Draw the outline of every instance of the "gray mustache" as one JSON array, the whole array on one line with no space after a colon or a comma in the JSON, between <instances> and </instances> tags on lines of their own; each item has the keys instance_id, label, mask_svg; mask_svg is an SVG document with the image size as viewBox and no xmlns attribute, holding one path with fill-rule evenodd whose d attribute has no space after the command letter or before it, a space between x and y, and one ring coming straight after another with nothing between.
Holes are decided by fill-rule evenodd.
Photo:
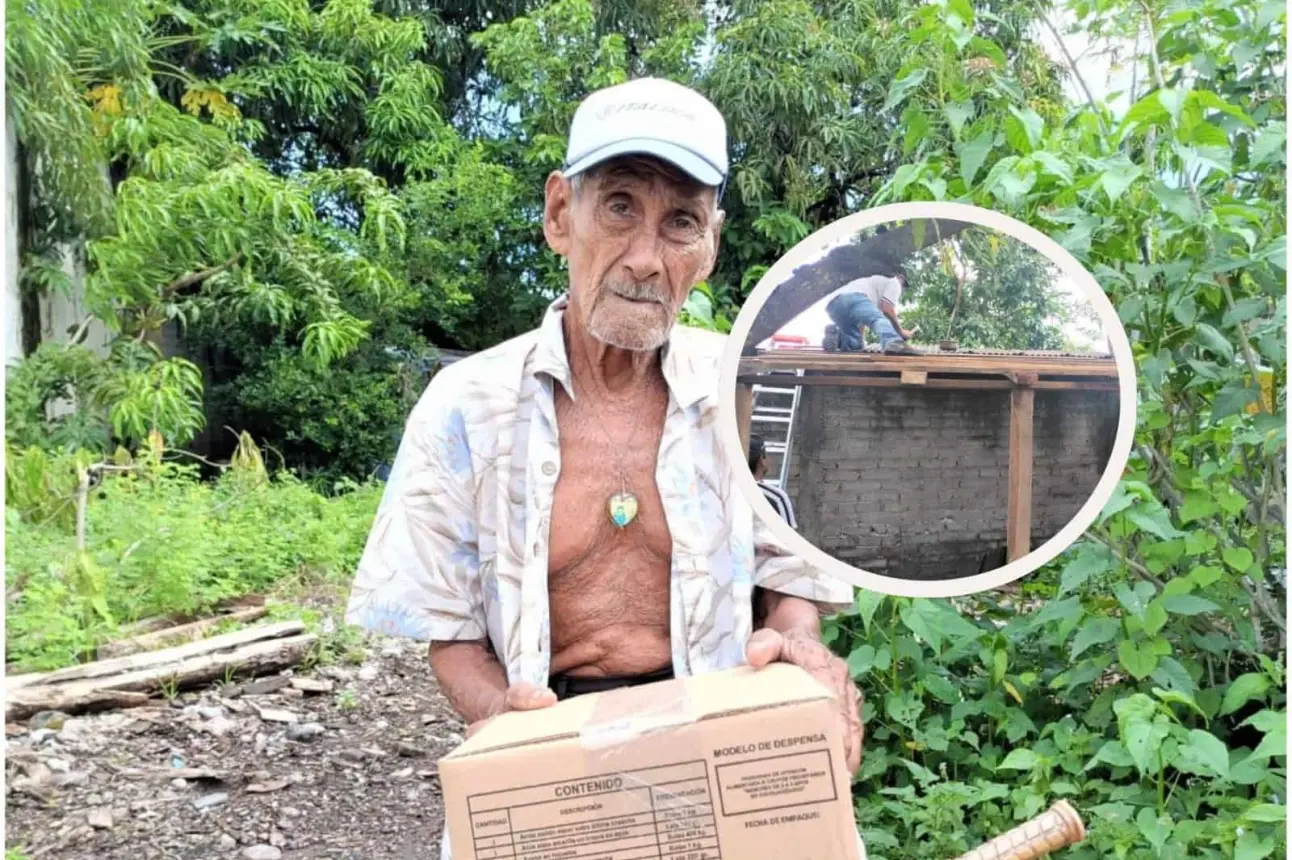
<instances>
[{"instance_id":1,"label":"gray mustache","mask_svg":"<svg viewBox=\"0 0 1292 860\"><path fill-rule=\"evenodd\" d=\"M668 297L660 293L659 289L648 284L615 281L606 283L606 288L611 292L624 298L639 301L652 301L662 304L668 305Z\"/></svg>"}]
</instances>

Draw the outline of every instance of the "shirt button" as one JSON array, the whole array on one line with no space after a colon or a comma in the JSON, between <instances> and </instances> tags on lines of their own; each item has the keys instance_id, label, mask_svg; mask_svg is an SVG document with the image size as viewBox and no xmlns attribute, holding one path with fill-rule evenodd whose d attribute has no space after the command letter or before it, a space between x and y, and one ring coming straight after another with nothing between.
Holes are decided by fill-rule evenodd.
<instances>
[{"instance_id":1,"label":"shirt button","mask_svg":"<svg viewBox=\"0 0 1292 860\"><path fill-rule=\"evenodd\" d=\"M542 471L545 475L550 476L554 475L557 470L556 464L550 461L542 463Z\"/></svg>"}]
</instances>

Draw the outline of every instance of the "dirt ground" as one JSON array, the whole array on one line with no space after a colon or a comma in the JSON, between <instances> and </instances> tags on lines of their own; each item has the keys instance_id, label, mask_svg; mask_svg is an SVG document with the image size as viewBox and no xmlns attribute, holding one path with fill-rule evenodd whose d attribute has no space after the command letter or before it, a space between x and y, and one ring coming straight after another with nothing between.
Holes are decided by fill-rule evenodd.
<instances>
[{"instance_id":1,"label":"dirt ground","mask_svg":"<svg viewBox=\"0 0 1292 860\"><path fill-rule=\"evenodd\" d=\"M421 646L410 641L369 640L363 665L325 668L197 691L149 707L74 718L47 713L6 729L6 845L30 860L222 860L438 860L443 808L435 762L462 740L463 728L437 690Z\"/></svg>"}]
</instances>

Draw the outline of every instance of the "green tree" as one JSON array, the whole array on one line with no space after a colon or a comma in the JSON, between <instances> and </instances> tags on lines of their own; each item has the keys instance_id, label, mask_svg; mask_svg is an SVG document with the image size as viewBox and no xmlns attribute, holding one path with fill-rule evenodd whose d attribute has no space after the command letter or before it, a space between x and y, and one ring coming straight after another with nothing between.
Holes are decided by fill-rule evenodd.
<instances>
[{"instance_id":1,"label":"green tree","mask_svg":"<svg viewBox=\"0 0 1292 860\"><path fill-rule=\"evenodd\" d=\"M1055 285L1060 272L1044 255L1016 240L990 230L973 228L915 254L903 265L909 280L903 299L915 305L902 316L906 327L919 325L923 340L952 338L965 347L1001 349L1061 349L1068 345L1063 328L1076 317L1074 302Z\"/></svg>"}]
</instances>

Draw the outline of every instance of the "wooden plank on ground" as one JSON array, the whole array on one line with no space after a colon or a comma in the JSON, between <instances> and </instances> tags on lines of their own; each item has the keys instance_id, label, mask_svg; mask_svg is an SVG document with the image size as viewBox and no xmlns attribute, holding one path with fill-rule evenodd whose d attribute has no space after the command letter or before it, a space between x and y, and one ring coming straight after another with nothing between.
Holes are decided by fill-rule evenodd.
<instances>
[{"instance_id":1,"label":"wooden plank on ground","mask_svg":"<svg viewBox=\"0 0 1292 860\"><path fill-rule=\"evenodd\" d=\"M166 649L88 663L40 674L36 677L20 675L6 678L6 691L9 692L35 684L46 685L113 675L140 670L159 665L174 664L195 656L231 649L254 642L291 636L301 633L305 628L301 621L285 621L277 623L252 627Z\"/></svg>"},{"instance_id":2,"label":"wooden plank on ground","mask_svg":"<svg viewBox=\"0 0 1292 860\"><path fill-rule=\"evenodd\" d=\"M902 371L900 377L900 383L903 385L914 385L921 386L926 384L928 380L928 373L924 371Z\"/></svg>"},{"instance_id":3,"label":"wooden plank on ground","mask_svg":"<svg viewBox=\"0 0 1292 860\"><path fill-rule=\"evenodd\" d=\"M37 684L6 692L6 722L24 719L43 710L58 710L72 715L93 708L134 706L142 704L166 685L172 684L179 690L213 682L229 674L258 675L287 668L300 663L318 639L313 633L255 642L231 650L192 655L169 663L155 664L131 671L53 683ZM183 649L168 649L175 653Z\"/></svg>"},{"instance_id":4,"label":"wooden plank on ground","mask_svg":"<svg viewBox=\"0 0 1292 860\"><path fill-rule=\"evenodd\" d=\"M254 606L237 611L106 643L98 649L97 655L101 660L119 657L201 639L206 632L226 622L243 623L259 619L267 614L269 608L262 606Z\"/></svg>"},{"instance_id":5,"label":"wooden plank on ground","mask_svg":"<svg viewBox=\"0 0 1292 860\"><path fill-rule=\"evenodd\" d=\"M1033 463L1034 457L1033 432L1034 392L1031 388L1018 387L1011 394L1011 403L1009 433L1008 504L1007 515L1007 561L1012 562L1030 553Z\"/></svg>"}]
</instances>

